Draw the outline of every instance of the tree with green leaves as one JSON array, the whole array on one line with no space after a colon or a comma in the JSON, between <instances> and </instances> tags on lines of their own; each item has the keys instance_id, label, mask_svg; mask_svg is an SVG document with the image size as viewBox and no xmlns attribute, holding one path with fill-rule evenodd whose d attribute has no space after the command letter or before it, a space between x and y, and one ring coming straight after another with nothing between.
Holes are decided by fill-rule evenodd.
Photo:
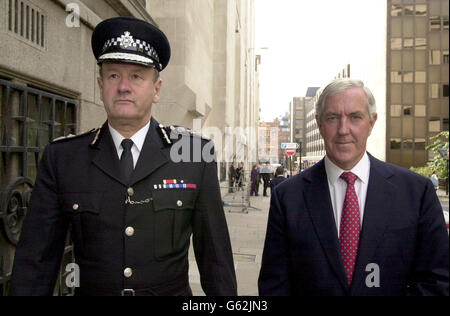
<instances>
[{"instance_id":1,"label":"tree with green leaves","mask_svg":"<svg viewBox=\"0 0 450 316\"><path fill-rule=\"evenodd\" d=\"M430 139L434 142L425 148L432 152L433 152L434 156L432 160L427 162L426 166L417 168L413 167L410 169L426 177L430 177L432 175L433 171L437 171L437 176L441 179L446 179L448 176L448 165L447 163L448 155L444 159L439 151L443 149L448 152L449 146L449 131L443 131Z\"/></svg>"}]
</instances>

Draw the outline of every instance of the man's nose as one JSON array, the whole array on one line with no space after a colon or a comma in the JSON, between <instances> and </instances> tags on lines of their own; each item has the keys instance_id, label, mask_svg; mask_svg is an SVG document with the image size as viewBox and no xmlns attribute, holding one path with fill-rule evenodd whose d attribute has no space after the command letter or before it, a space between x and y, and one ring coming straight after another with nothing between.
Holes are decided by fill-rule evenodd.
<instances>
[{"instance_id":1,"label":"man's nose","mask_svg":"<svg viewBox=\"0 0 450 316\"><path fill-rule=\"evenodd\" d=\"M129 92L131 90L130 83L129 79L124 76L122 76L119 83L118 89L120 93Z\"/></svg>"},{"instance_id":2,"label":"man's nose","mask_svg":"<svg viewBox=\"0 0 450 316\"><path fill-rule=\"evenodd\" d=\"M342 117L339 122L338 133L341 135L345 135L349 133L350 127L349 123L347 119L348 118Z\"/></svg>"}]
</instances>

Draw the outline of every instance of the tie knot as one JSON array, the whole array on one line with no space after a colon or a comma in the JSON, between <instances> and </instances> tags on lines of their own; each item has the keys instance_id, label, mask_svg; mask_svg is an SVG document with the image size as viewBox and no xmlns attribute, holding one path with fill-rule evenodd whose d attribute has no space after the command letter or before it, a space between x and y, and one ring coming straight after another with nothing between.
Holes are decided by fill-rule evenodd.
<instances>
[{"instance_id":1,"label":"tie knot","mask_svg":"<svg viewBox=\"0 0 450 316\"><path fill-rule=\"evenodd\" d=\"M125 152L126 151L130 151L134 143L133 142L131 139L124 139L121 144Z\"/></svg>"},{"instance_id":2,"label":"tie knot","mask_svg":"<svg viewBox=\"0 0 450 316\"><path fill-rule=\"evenodd\" d=\"M354 185L355 182L358 177L354 174L351 172L343 172L340 177L342 179L347 182L348 185Z\"/></svg>"}]
</instances>

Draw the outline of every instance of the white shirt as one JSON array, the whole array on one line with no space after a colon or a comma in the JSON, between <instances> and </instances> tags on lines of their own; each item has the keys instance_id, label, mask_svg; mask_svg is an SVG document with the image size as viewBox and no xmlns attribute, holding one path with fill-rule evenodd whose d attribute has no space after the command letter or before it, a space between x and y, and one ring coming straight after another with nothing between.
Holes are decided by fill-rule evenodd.
<instances>
[{"instance_id":1,"label":"white shirt","mask_svg":"<svg viewBox=\"0 0 450 316\"><path fill-rule=\"evenodd\" d=\"M131 149L133 160L134 168L135 168L141 152L144 142L150 126L150 120L145 126L136 133L130 138L134 143ZM120 160L123 151L122 142L125 137L124 137L108 123L109 130L113 140L119 159Z\"/></svg>"},{"instance_id":2,"label":"white shirt","mask_svg":"<svg viewBox=\"0 0 450 316\"><path fill-rule=\"evenodd\" d=\"M344 170L335 165L328 157L325 157L325 165L328 182L333 210L337 228L338 236L340 232L340 222L347 188L347 184L344 180L340 178L341 174L349 171L353 173L358 177L354 185L358 200L360 212L360 222L362 228L363 217L370 172L370 161L366 152L363 157L353 169L349 170Z\"/></svg>"}]
</instances>

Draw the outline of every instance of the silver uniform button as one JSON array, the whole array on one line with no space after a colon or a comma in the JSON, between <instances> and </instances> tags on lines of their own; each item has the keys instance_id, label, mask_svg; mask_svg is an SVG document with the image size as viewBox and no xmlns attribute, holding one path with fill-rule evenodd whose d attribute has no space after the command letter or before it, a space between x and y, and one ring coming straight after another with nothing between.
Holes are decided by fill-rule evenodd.
<instances>
[{"instance_id":1,"label":"silver uniform button","mask_svg":"<svg viewBox=\"0 0 450 316\"><path fill-rule=\"evenodd\" d=\"M180 199L177 203L178 208L179 207L182 207L183 205L182 201Z\"/></svg>"},{"instance_id":2,"label":"silver uniform button","mask_svg":"<svg viewBox=\"0 0 450 316\"><path fill-rule=\"evenodd\" d=\"M128 188L127 192L129 196L133 196L134 194L135 193L133 188Z\"/></svg>"},{"instance_id":3,"label":"silver uniform button","mask_svg":"<svg viewBox=\"0 0 450 316\"><path fill-rule=\"evenodd\" d=\"M135 231L133 227L127 227L125 231L126 235L130 237L134 235Z\"/></svg>"},{"instance_id":4,"label":"silver uniform button","mask_svg":"<svg viewBox=\"0 0 450 316\"><path fill-rule=\"evenodd\" d=\"M73 206L73 210L75 211L79 209L79 205L78 204L74 204Z\"/></svg>"},{"instance_id":5,"label":"silver uniform button","mask_svg":"<svg viewBox=\"0 0 450 316\"><path fill-rule=\"evenodd\" d=\"M132 276L133 272L131 268L126 268L124 271L124 275L126 278L130 278Z\"/></svg>"}]
</instances>

